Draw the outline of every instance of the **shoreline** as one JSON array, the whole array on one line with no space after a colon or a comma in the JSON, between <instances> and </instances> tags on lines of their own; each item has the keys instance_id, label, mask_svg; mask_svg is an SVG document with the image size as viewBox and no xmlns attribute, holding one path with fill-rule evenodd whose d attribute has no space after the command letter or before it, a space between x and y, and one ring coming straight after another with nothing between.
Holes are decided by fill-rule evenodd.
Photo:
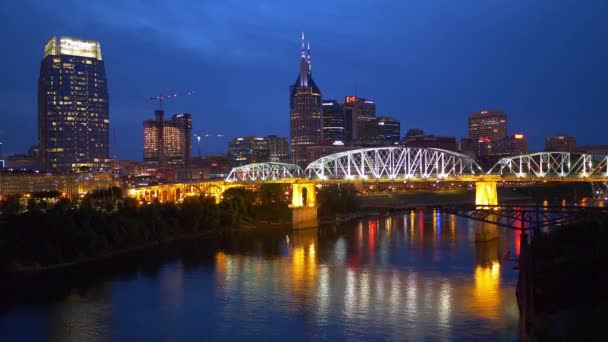
<instances>
[{"instance_id":1,"label":"shoreline","mask_svg":"<svg viewBox=\"0 0 608 342\"><path fill-rule=\"evenodd\" d=\"M126 249L120 250L105 254L93 257L63 263L44 266L37 265L33 266L18 266L14 267L8 266L0 269L0 274L23 275L44 273L67 269L92 263L98 262L133 253L190 240L220 238L226 235L242 232L249 232L260 229L279 228L288 226L288 223L281 223L273 222L260 221L252 223L242 223L239 227L225 228L217 228L171 238Z\"/></svg>"}]
</instances>

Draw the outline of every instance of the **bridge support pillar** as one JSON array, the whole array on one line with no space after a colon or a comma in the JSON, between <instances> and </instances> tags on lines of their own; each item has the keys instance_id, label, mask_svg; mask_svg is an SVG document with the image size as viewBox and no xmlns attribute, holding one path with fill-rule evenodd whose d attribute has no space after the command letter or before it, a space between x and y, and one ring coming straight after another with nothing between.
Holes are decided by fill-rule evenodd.
<instances>
[{"instance_id":1,"label":"bridge support pillar","mask_svg":"<svg viewBox=\"0 0 608 342\"><path fill-rule=\"evenodd\" d=\"M317 210L315 188L313 183L294 183L292 186L292 201L291 205L292 215L292 229L299 229L314 228L318 226Z\"/></svg>"},{"instance_id":2,"label":"bridge support pillar","mask_svg":"<svg viewBox=\"0 0 608 342\"><path fill-rule=\"evenodd\" d=\"M475 205L498 205L497 187L495 181L481 181L475 183L476 187L476 194Z\"/></svg>"},{"instance_id":3,"label":"bridge support pillar","mask_svg":"<svg viewBox=\"0 0 608 342\"><path fill-rule=\"evenodd\" d=\"M498 205L497 186L496 181L481 181L476 183L476 197L475 204L479 206L488 205ZM498 226L494 224L482 222L475 222L475 241L481 242L493 240L499 238L499 233ZM487 218L492 220L492 216Z\"/></svg>"}]
</instances>

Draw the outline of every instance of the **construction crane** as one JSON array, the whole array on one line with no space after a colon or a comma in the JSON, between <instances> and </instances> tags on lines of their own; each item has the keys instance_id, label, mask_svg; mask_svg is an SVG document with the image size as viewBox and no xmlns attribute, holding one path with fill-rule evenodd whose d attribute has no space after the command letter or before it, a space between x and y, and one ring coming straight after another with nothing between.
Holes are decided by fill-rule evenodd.
<instances>
[{"instance_id":1,"label":"construction crane","mask_svg":"<svg viewBox=\"0 0 608 342\"><path fill-rule=\"evenodd\" d=\"M198 155L201 156L201 138L222 138L226 136L223 134L205 134L200 132L200 130L197 130L194 134L194 136L197 140Z\"/></svg>"},{"instance_id":2,"label":"construction crane","mask_svg":"<svg viewBox=\"0 0 608 342\"><path fill-rule=\"evenodd\" d=\"M150 100L158 100L159 102L159 109L163 111L163 101L172 99L179 96L187 96L192 95L196 92L194 90L190 90L190 91L178 93L174 93L167 95L165 95L161 92L159 96L152 96L147 98Z\"/></svg>"}]
</instances>

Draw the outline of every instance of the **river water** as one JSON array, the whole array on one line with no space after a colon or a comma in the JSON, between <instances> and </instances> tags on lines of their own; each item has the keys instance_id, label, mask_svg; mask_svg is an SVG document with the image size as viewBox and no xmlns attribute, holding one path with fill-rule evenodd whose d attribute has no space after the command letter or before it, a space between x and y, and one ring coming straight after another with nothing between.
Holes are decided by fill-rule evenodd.
<instances>
[{"instance_id":1,"label":"river water","mask_svg":"<svg viewBox=\"0 0 608 342\"><path fill-rule=\"evenodd\" d=\"M367 219L337 227L327 226L312 230L300 231L268 227L261 231L236 233L226 237L184 242L69 270L15 280L1 280L0 341L156 341L249 340L328 340L473 341L519 341L519 317L515 292L517 276L512 259L519 253L518 233L502 229L500 239L483 243L474 243L475 222L434 211L415 211L388 217Z\"/></svg>"}]
</instances>

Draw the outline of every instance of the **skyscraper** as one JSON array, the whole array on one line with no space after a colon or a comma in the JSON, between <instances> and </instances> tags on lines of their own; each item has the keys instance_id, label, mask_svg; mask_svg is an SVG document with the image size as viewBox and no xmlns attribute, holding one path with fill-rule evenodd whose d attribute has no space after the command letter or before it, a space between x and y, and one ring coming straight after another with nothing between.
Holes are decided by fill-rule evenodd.
<instances>
[{"instance_id":1,"label":"skyscraper","mask_svg":"<svg viewBox=\"0 0 608 342\"><path fill-rule=\"evenodd\" d=\"M400 121L393 117L378 117L377 120L379 135L385 141L394 142L398 142L401 138L400 132L401 130Z\"/></svg>"},{"instance_id":2,"label":"skyscraper","mask_svg":"<svg viewBox=\"0 0 608 342\"><path fill-rule=\"evenodd\" d=\"M290 88L290 126L291 146L294 163L302 166L306 166L306 146L310 146L318 143L323 138L322 125L322 94L312 78L310 54L310 43L308 46L308 54L305 48L304 37L302 33L302 40L300 64L300 72L295 82Z\"/></svg>"},{"instance_id":3,"label":"skyscraper","mask_svg":"<svg viewBox=\"0 0 608 342\"><path fill-rule=\"evenodd\" d=\"M344 141L344 115L341 106L339 102L335 100L324 100L322 105L323 111L323 139L331 141Z\"/></svg>"},{"instance_id":4,"label":"skyscraper","mask_svg":"<svg viewBox=\"0 0 608 342\"><path fill-rule=\"evenodd\" d=\"M504 112L497 110L483 110L480 112L476 112L471 114L468 119L468 127L469 137L475 141L478 141L482 136L492 141L507 137L507 117Z\"/></svg>"},{"instance_id":5,"label":"skyscraper","mask_svg":"<svg viewBox=\"0 0 608 342\"><path fill-rule=\"evenodd\" d=\"M169 120L164 120L164 110L155 110L155 120L147 120L143 122L144 134L144 162L154 166L185 165L189 165L192 154L192 119L191 115L186 113L173 115Z\"/></svg>"},{"instance_id":6,"label":"skyscraper","mask_svg":"<svg viewBox=\"0 0 608 342\"><path fill-rule=\"evenodd\" d=\"M349 143L355 143L361 140L375 139L376 127L375 118L376 120L376 107L375 102L354 96L346 96L345 101L342 107L345 119L345 140Z\"/></svg>"},{"instance_id":7,"label":"skyscraper","mask_svg":"<svg viewBox=\"0 0 608 342\"><path fill-rule=\"evenodd\" d=\"M235 138L228 143L228 159L231 166L239 166L253 163L270 162L270 151L269 142L266 138L253 136L249 136L247 137L241 137Z\"/></svg>"},{"instance_id":8,"label":"skyscraper","mask_svg":"<svg viewBox=\"0 0 608 342\"><path fill-rule=\"evenodd\" d=\"M289 157L289 147L288 138L284 137L280 137L276 135L270 135L266 137L267 142L268 140L268 145L270 158L269 160L273 162L290 162Z\"/></svg>"},{"instance_id":9,"label":"skyscraper","mask_svg":"<svg viewBox=\"0 0 608 342\"><path fill-rule=\"evenodd\" d=\"M85 168L95 172L109 170L109 110L107 84L104 65L99 42L65 37L53 37L46 43L40 70L38 93L38 133L41 167L50 172L68 172Z\"/></svg>"}]
</instances>

